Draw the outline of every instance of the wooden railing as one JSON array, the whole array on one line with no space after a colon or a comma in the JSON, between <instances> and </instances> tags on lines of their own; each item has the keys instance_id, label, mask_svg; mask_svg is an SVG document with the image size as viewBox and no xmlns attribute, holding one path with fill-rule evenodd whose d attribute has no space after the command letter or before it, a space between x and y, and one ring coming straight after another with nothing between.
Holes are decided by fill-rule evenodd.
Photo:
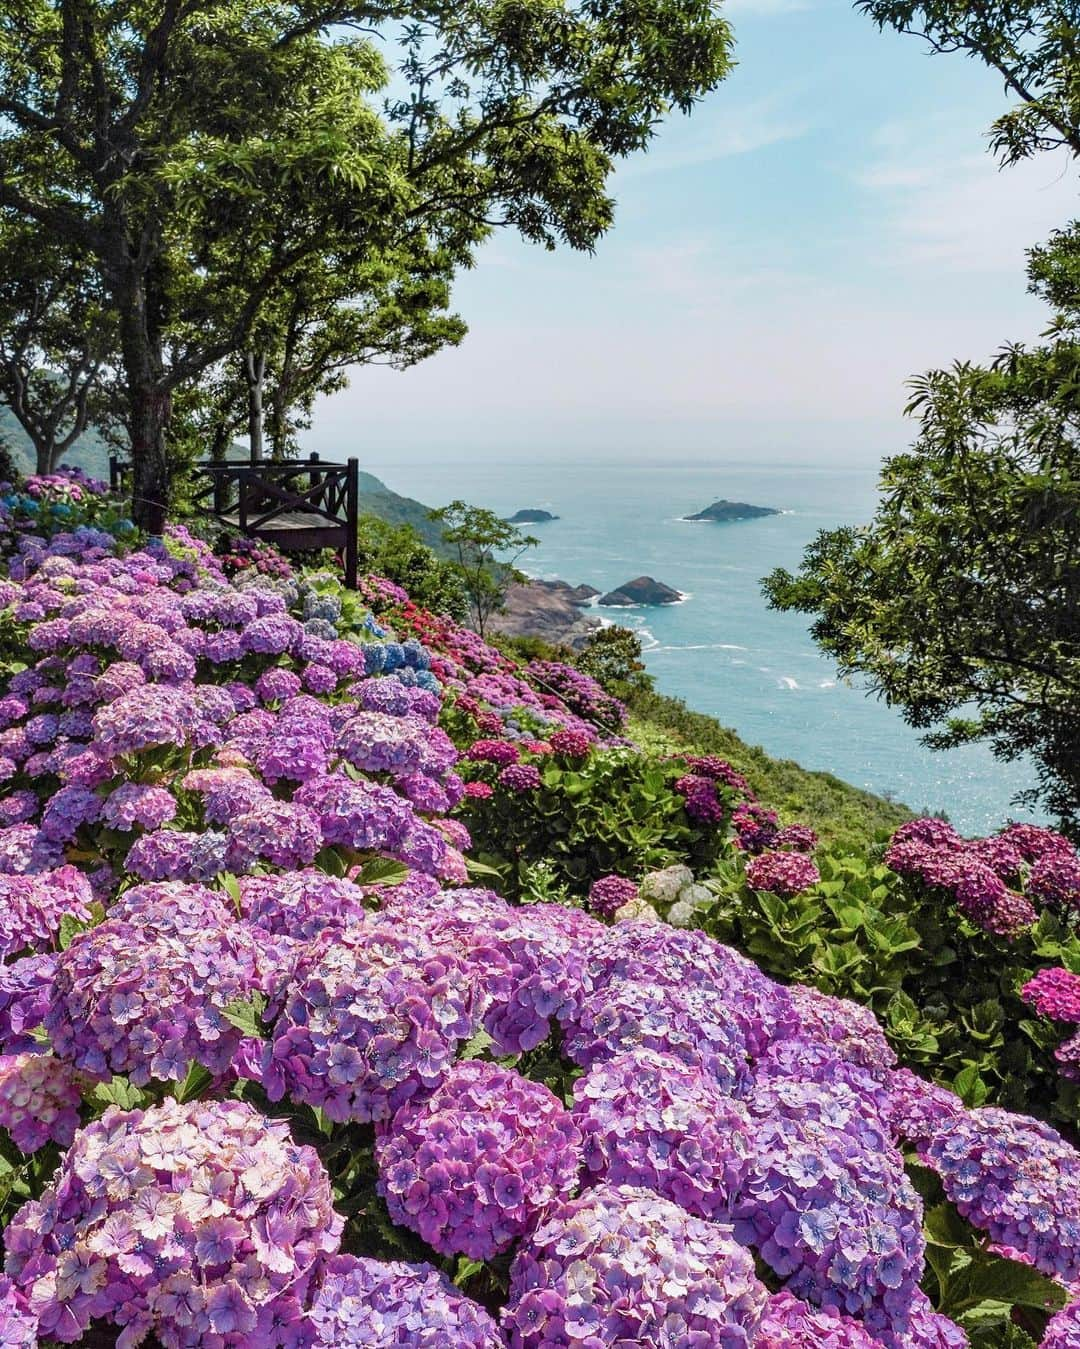
<instances>
[{"instance_id":1,"label":"wooden railing","mask_svg":"<svg viewBox=\"0 0 1080 1349\"><path fill-rule=\"evenodd\" d=\"M287 552L337 547L343 555L346 586L355 590L357 582L357 527L359 510L358 459L352 458L344 464L323 461L314 453L305 460L270 462L202 461L192 466L197 485L192 501L197 511L245 534L272 542ZM120 490L124 470L115 456L110 459L110 481L114 490Z\"/></svg>"}]
</instances>

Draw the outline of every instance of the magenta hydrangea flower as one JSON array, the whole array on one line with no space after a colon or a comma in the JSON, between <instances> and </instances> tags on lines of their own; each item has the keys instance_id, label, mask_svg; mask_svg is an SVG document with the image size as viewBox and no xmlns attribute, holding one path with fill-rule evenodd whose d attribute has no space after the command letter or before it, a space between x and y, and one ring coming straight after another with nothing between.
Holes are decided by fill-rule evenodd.
<instances>
[{"instance_id":1,"label":"magenta hydrangea flower","mask_svg":"<svg viewBox=\"0 0 1080 1349\"><path fill-rule=\"evenodd\" d=\"M594 912L605 918L611 918L618 909L638 897L638 886L633 880L616 875L607 875L597 879L590 887L588 898L588 907Z\"/></svg>"},{"instance_id":2,"label":"magenta hydrangea flower","mask_svg":"<svg viewBox=\"0 0 1080 1349\"><path fill-rule=\"evenodd\" d=\"M816 832L809 826L798 824L783 827L777 834L775 844L777 848L810 854L816 850L819 841Z\"/></svg>"},{"instance_id":3,"label":"magenta hydrangea flower","mask_svg":"<svg viewBox=\"0 0 1080 1349\"><path fill-rule=\"evenodd\" d=\"M495 1322L483 1308L460 1293L448 1279L430 1265L380 1261L344 1255L328 1260L322 1283L304 1323L315 1332L314 1349L439 1349L505 1349L505 1342Z\"/></svg>"},{"instance_id":4,"label":"magenta hydrangea flower","mask_svg":"<svg viewBox=\"0 0 1080 1349\"><path fill-rule=\"evenodd\" d=\"M793 896L817 884L821 879L817 866L810 858L799 852L766 851L750 859L746 866L746 883L752 890L769 892L784 897Z\"/></svg>"},{"instance_id":5,"label":"magenta hydrangea flower","mask_svg":"<svg viewBox=\"0 0 1080 1349\"><path fill-rule=\"evenodd\" d=\"M79 1111L83 1093L91 1081L67 1063L47 1053L0 1054L0 1126L7 1131L18 1149L29 1156L51 1140L61 1147L69 1147L79 1123Z\"/></svg>"},{"instance_id":6,"label":"magenta hydrangea flower","mask_svg":"<svg viewBox=\"0 0 1080 1349\"><path fill-rule=\"evenodd\" d=\"M1037 862L1040 858L1052 854L1075 856L1075 850L1069 840L1059 833L1049 828L1026 823L1014 823L1002 830L999 837L1016 849L1028 862Z\"/></svg>"},{"instance_id":7,"label":"magenta hydrangea flower","mask_svg":"<svg viewBox=\"0 0 1080 1349\"><path fill-rule=\"evenodd\" d=\"M994 1107L984 1107L946 1121L919 1153L940 1176L945 1193L972 1225L988 1233L995 1244L1011 1248L1045 1274L1070 1285L1080 1279L1080 1154L1047 1124Z\"/></svg>"},{"instance_id":8,"label":"magenta hydrangea flower","mask_svg":"<svg viewBox=\"0 0 1080 1349\"><path fill-rule=\"evenodd\" d=\"M379 1188L394 1221L417 1232L434 1249L444 1255L461 1254L486 1261L509 1248L551 1204L569 1197L576 1187L581 1161L581 1134L570 1115L548 1088L492 1063L472 1061L455 1064L431 1095L409 1101L378 1129Z\"/></svg>"},{"instance_id":9,"label":"magenta hydrangea flower","mask_svg":"<svg viewBox=\"0 0 1080 1349\"><path fill-rule=\"evenodd\" d=\"M520 750L514 743L504 740L478 739L469 748L463 757L470 762L489 763L499 766L508 766L517 763L520 757Z\"/></svg>"},{"instance_id":10,"label":"magenta hydrangea flower","mask_svg":"<svg viewBox=\"0 0 1080 1349\"><path fill-rule=\"evenodd\" d=\"M688 816L704 824L717 824L724 818L725 813L724 802L718 794L715 781L711 778L692 774L687 774L677 779L673 785L675 791L684 798L684 807Z\"/></svg>"},{"instance_id":11,"label":"magenta hydrangea flower","mask_svg":"<svg viewBox=\"0 0 1080 1349\"><path fill-rule=\"evenodd\" d=\"M581 758L586 756L593 747L594 739L592 735L583 729L571 728L567 727L554 732L549 738L549 742L553 751L571 758Z\"/></svg>"},{"instance_id":12,"label":"magenta hydrangea flower","mask_svg":"<svg viewBox=\"0 0 1080 1349\"><path fill-rule=\"evenodd\" d=\"M766 1305L767 1292L757 1279L750 1253L733 1242L726 1228L693 1217L673 1203L645 1189L601 1185L553 1209L520 1248L511 1268L510 1296L503 1313L503 1326L511 1349L562 1349L573 1343L604 1345L701 1344L723 1349L746 1349Z\"/></svg>"},{"instance_id":13,"label":"magenta hydrangea flower","mask_svg":"<svg viewBox=\"0 0 1080 1349\"><path fill-rule=\"evenodd\" d=\"M498 783L510 792L517 793L525 793L536 790L541 786L542 781L539 769L533 764L512 763L502 769L498 776Z\"/></svg>"},{"instance_id":14,"label":"magenta hydrangea flower","mask_svg":"<svg viewBox=\"0 0 1080 1349\"><path fill-rule=\"evenodd\" d=\"M1062 967L1049 967L1040 970L1021 988L1021 997L1041 1015L1065 1022L1080 1023L1080 976Z\"/></svg>"},{"instance_id":15,"label":"magenta hydrangea flower","mask_svg":"<svg viewBox=\"0 0 1080 1349\"><path fill-rule=\"evenodd\" d=\"M44 1338L79 1339L93 1320L126 1327L125 1339L152 1334L168 1349L212 1344L242 1349L282 1343L273 1333L274 1324L299 1324L304 1300L323 1259L337 1250L343 1221L332 1210L329 1180L313 1148L296 1146L283 1123L268 1120L247 1105L237 1101L181 1104L169 1099L151 1109L125 1112L111 1106L100 1120L80 1131L41 1200L24 1203L5 1232L7 1269L17 1288L32 1299Z\"/></svg>"},{"instance_id":16,"label":"magenta hydrangea flower","mask_svg":"<svg viewBox=\"0 0 1080 1349\"><path fill-rule=\"evenodd\" d=\"M699 1217L713 1219L726 1216L745 1179L751 1150L751 1121L744 1106L724 1093L703 1071L664 1054L639 1049L596 1065L574 1084L573 1117L582 1134L584 1163L592 1180L643 1187L664 1196Z\"/></svg>"},{"instance_id":17,"label":"magenta hydrangea flower","mask_svg":"<svg viewBox=\"0 0 1080 1349\"><path fill-rule=\"evenodd\" d=\"M1080 859L1075 852L1055 848L1042 853L1034 863L1028 881L1028 892L1032 897L1049 906L1075 912L1080 910Z\"/></svg>"}]
</instances>

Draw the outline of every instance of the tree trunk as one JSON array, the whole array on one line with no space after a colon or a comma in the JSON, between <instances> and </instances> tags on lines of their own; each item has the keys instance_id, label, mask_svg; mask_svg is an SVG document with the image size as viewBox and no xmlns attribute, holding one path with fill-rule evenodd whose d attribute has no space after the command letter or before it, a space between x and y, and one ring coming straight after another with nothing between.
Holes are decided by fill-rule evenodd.
<instances>
[{"instance_id":1,"label":"tree trunk","mask_svg":"<svg viewBox=\"0 0 1080 1349\"><path fill-rule=\"evenodd\" d=\"M276 462L281 462L286 458L287 442L287 425L284 390L280 379L272 388L270 398L270 438L272 459Z\"/></svg>"},{"instance_id":2,"label":"tree trunk","mask_svg":"<svg viewBox=\"0 0 1080 1349\"><path fill-rule=\"evenodd\" d=\"M265 353L247 352L244 359L244 369L249 391L249 403L248 416L251 460L254 464L264 459L264 441L263 428L264 424L263 397L266 363Z\"/></svg>"},{"instance_id":3,"label":"tree trunk","mask_svg":"<svg viewBox=\"0 0 1080 1349\"><path fill-rule=\"evenodd\" d=\"M168 514L170 490L170 479L166 443L166 434L171 408L171 395L152 385L148 387L134 387L129 390L129 422L133 476L133 494L132 517L135 523L153 537L163 534Z\"/></svg>"},{"instance_id":4,"label":"tree trunk","mask_svg":"<svg viewBox=\"0 0 1080 1349\"><path fill-rule=\"evenodd\" d=\"M54 465L53 446L51 442L35 441L36 472L39 475L47 475L53 472Z\"/></svg>"},{"instance_id":5,"label":"tree trunk","mask_svg":"<svg viewBox=\"0 0 1080 1349\"><path fill-rule=\"evenodd\" d=\"M170 503L170 477L166 439L171 416L172 396L164 377L165 359L159 319L161 306L159 295L151 296L150 289L155 283L154 267L141 261L127 239L122 220L111 221L114 244L107 266L112 296L118 312L121 361L124 378L133 484L132 493L132 520L151 536L160 536L164 530Z\"/></svg>"}]
</instances>

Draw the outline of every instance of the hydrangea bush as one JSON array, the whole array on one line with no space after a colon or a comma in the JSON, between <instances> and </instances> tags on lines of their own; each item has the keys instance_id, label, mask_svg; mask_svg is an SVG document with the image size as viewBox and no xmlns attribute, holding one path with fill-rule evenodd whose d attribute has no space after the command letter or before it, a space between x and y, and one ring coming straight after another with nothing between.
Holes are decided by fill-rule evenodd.
<instances>
[{"instance_id":1,"label":"hydrangea bush","mask_svg":"<svg viewBox=\"0 0 1080 1349\"><path fill-rule=\"evenodd\" d=\"M960 1349L968 1324L980 1349L1014 1333L1001 1287L1013 1288L1028 1339L1061 1349L1076 1318L1058 1309L1080 1282L1080 1157L1062 1135L1017 1113L976 1108L904 1067L872 1012L846 999L771 978L731 946L660 919L700 909L701 888L686 871L638 887L646 866L729 859L763 912L817 899L815 838L778 822L722 759L652 761L618 740L621 715L590 683L548 663L524 669L459 626L423 613L393 584L369 577L359 595L237 549L223 560L182 529L144 548L91 524L21 509L0 517L7 576L0 580L0 624L19 665L0 690L0 1151L5 1279L0 1285L0 1343L268 1349L400 1345L429 1349L595 1349L805 1346ZM965 877L995 875L1010 894L1072 913L1070 853L1041 833L1015 829L980 850L959 848L939 821L900 839L914 863L960 855ZM1036 1010L1068 1020L1076 994L1064 972L1035 977L1027 992ZM972 1273L960 1294L930 1259L943 1222ZM954 896L962 913L1004 912L991 884ZM466 884L479 852L505 893ZM941 1190L924 1214L926 1176Z\"/></svg>"}]
</instances>

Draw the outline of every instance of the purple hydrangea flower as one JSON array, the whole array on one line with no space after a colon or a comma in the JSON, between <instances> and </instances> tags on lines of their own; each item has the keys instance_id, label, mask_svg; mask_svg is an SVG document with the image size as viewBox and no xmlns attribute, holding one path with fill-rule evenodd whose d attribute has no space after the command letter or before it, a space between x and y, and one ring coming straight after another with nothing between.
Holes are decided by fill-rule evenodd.
<instances>
[{"instance_id":1,"label":"purple hydrangea flower","mask_svg":"<svg viewBox=\"0 0 1080 1349\"><path fill-rule=\"evenodd\" d=\"M726 1216L745 1179L751 1150L751 1121L745 1107L725 1094L705 1072L664 1054L640 1049L596 1065L574 1084L573 1118L582 1132L585 1167L593 1180L651 1189L699 1217L713 1219Z\"/></svg>"},{"instance_id":2,"label":"purple hydrangea flower","mask_svg":"<svg viewBox=\"0 0 1080 1349\"><path fill-rule=\"evenodd\" d=\"M431 944L384 926L327 933L299 954L292 977L279 996L280 1009L273 1018L272 1043L265 1048L257 1071L272 1101L285 1096L324 1109L332 1120L383 1120L418 1092L433 1090L448 1072L456 1046L474 1033L478 1020L473 981L461 961Z\"/></svg>"},{"instance_id":3,"label":"purple hydrangea flower","mask_svg":"<svg viewBox=\"0 0 1080 1349\"><path fill-rule=\"evenodd\" d=\"M427 1264L416 1265L339 1255L326 1263L326 1273L305 1321L315 1332L314 1349L395 1349L404 1345L414 1349L505 1349L505 1342L493 1320L484 1309L461 1294L446 1277Z\"/></svg>"},{"instance_id":4,"label":"purple hydrangea flower","mask_svg":"<svg viewBox=\"0 0 1080 1349\"><path fill-rule=\"evenodd\" d=\"M1053 1129L1042 1122L989 1106L946 1120L919 1153L940 1176L945 1193L971 1224L988 1233L995 1244L1011 1248L1046 1275L1072 1285L1080 1276L1080 1155Z\"/></svg>"},{"instance_id":5,"label":"purple hydrangea flower","mask_svg":"<svg viewBox=\"0 0 1080 1349\"><path fill-rule=\"evenodd\" d=\"M145 916L138 922L113 917L80 935L57 957L45 1025L55 1052L79 1068L96 1075L127 1074L137 1086L151 1080L182 1081L193 1059L217 1076L226 1073L241 1046L241 1034L224 1015L230 1002L247 997L258 984L252 939L238 925L197 927L175 923L152 924Z\"/></svg>"},{"instance_id":6,"label":"purple hydrangea flower","mask_svg":"<svg viewBox=\"0 0 1080 1349\"><path fill-rule=\"evenodd\" d=\"M240 1347L279 1343L268 1335L275 1317L294 1322L323 1259L337 1250L343 1221L332 1210L329 1180L313 1148L296 1146L284 1124L266 1119L244 1103L233 1101L183 1104L168 1099L151 1109L125 1112L111 1106L100 1120L81 1130L41 1199L24 1203L5 1232L8 1271L19 1291L32 1292L43 1338L78 1339L93 1319L154 1334L164 1346L218 1345Z\"/></svg>"},{"instance_id":7,"label":"purple hydrangea flower","mask_svg":"<svg viewBox=\"0 0 1080 1349\"><path fill-rule=\"evenodd\" d=\"M63 1148L70 1145L80 1121L79 1112L84 1089L89 1085L89 1079L62 1060L47 1054L25 1053L0 1054L0 1127L6 1129L17 1148L29 1156L51 1140Z\"/></svg>"},{"instance_id":8,"label":"purple hydrangea flower","mask_svg":"<svg viewBox=\"0 0 1080 1349\"><path fill-rule=\"evenodd\" d=\"M747 1346L764 1310L767 1293L756 1277L750 1253L734 1243L724 1227L691 1217L676 1205L644 1189L601 1185L552 1209L534 1233L522 1244L511 1268L510 1296L503 1313L503 1324L511 1349L562 1349L573 1343L602 1345L697 1344L736 1349Z\"/></svg>"},{"instance_id":9,"label":"purple hydrangea flower","mask_svg":"<svg viewBox=\"0 0 1080 1349\"><path fill-rule=\"evenodd\" d=\"M430 1096L408 1101L378 1131L379 1192L385 1197L393 1220L419 1233L435 1251L486 1261L509 1248L551 1204L568 1197L575 1190L581 1162L581 1136L571 1116L548 1088L492 1063L471 1061L455 1064Z\"/></svg>"}]
</instances>

